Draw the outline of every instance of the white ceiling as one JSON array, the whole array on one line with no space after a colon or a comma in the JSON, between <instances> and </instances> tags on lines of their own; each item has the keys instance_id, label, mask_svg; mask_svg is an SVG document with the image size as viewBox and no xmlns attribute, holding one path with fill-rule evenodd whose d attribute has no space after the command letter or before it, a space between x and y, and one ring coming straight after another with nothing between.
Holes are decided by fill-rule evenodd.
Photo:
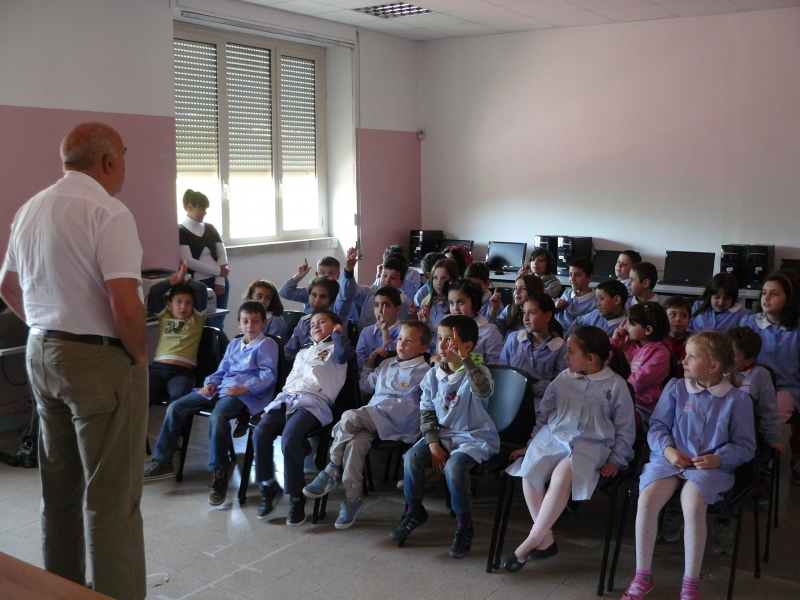
<instances>
[{"instance_id":1,"label":"white ceiling","mask_svg":"<svg viewBox=\"0 0 800 600\"><path fill-rule=\"evenodd\" d=\"M676 18L800 6L800 0L420 0L414 4L431 10L435 13L386 19L358 13L354 9L390 3L382 0L243 0L253 3L330 20L420 41L599 24Z\"/></svg>"}]
</instances>

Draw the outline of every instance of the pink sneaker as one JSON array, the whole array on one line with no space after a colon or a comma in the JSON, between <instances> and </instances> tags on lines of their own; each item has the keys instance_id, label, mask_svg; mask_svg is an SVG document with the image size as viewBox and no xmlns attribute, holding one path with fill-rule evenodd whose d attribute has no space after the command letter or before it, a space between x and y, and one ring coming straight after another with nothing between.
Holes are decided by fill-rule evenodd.
<instances>
[{"instance_id":1,"label":"pink sneaker","mask_svg":"<svg viewBox=\"0 0 800 600\"><path fill-rule=\"evenodd\" d=\"M622 600L642 600L646 594L648 594L654 587L654 581L652 575L644 581L634 579L629 586L629 588L622 594Z\"/></svg>"}]
</instances>

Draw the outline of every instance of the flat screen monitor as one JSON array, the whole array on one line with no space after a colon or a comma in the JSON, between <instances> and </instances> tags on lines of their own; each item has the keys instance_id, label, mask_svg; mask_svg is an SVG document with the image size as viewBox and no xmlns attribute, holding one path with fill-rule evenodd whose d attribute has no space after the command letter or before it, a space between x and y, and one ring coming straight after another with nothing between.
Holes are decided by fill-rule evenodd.
<instances>
[{"instance_id":1,"label":"flat screen monitor","mask_svg":"<svg viewBox=\"0 0 800 600\"><path fill-rule=\"evenodd\" d=\"M661 283L673 285L683 285L705 287L714 275L715 253L701 252L667 251L666 255L664 273Z\"/></svg>"},{"instance_id":2,"label":"flat screen monitor","mask_svg":"<svg viewBox=\"0 0 800 600\"><path fill-rule=\"evenodd\" d=\"M445 249L450 246L462 246L467 245L471 251L473 249L474 241L472 240L443 239L442 239L440 242L439 251L443 253Z\"/></svg>"},{"instance_id":3,"label":"flat screen monitor","mask_svg":"<svg viewBox=\"0 0 800 600\"><path fill-rule=\"evenodd\" d=\"M594 269L594 281L599 282L616 279L615 268L620 251L602 250L596 250L592 261Z\"/></svg>"},{"instance_id":4,"label":"flat screen monitor","mask_svg":"<svg viewBox=\"0 0 800 600\"><path fill-rule=\"evenodd\" d=\"M796 259L782 259L780 263L780 270L786 269L794 271L800 276L800 260Z\"/></svg>"},{"instance_id":5,"label":"flat screen monitor","mask_svg":"<svg viewBox=\"0 0 800 600\"><path fill-rule=\"evenodd\" d=\"M496 274L513 272L517 272L526 259L527 243L498 242L490 241L488 245L486 262L490 270Z\"/></svg>"}]
</instances>

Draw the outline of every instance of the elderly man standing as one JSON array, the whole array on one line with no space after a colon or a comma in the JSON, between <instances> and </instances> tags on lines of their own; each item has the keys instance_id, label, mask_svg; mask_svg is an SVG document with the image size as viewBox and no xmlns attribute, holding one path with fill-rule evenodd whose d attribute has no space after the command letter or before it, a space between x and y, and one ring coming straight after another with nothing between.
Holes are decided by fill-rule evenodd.
<instances>
[{"instance_id":1,"label":"elderly man standing","mask_svg":"<svg viewBox=\"0 0 800 600\"><path fill-rule=\"evenodd\" d=\"M133 215L115 196L125 181L125 148L118 132L102 123L84 123L71 130L60 145L65 176L21 206L13 222L10 241L0 277L0 295L31 328L27 349L29 377L40 416L40 464L43 498L41 511L44 563L47 570L81 584L86 584L86 537L96 590L117 599L142 599L147 594L141 509L142 465L148 406L147 352L145 342L145 311L139 294L142 252Z\"/></svg>"}]
</instances>

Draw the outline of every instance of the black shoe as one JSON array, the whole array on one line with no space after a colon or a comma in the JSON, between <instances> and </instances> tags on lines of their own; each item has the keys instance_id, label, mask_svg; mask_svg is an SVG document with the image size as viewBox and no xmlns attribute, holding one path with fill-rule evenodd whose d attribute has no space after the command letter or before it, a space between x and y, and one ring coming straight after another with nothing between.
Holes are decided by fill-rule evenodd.
<instances>
[{"instance_id":1,"label":"black shoe","mask_svg":"<svg viewBox=\"0 0 800 600\"><path fill-rule=\"evenodd\" d=\"M558 553L558 549L557 545L554 541L550 546L544 549L540 550L535 549L527 556L528 560L544 560L551 557L556 555Z\"/></svg>"},{"instance_id":2,"label":"black shoe","mask_svg":"<svg viewBox=\"0 0 800 600\"><path fill-rule=\"evenodd\" d=\"M502 565L505 570L510 573L514 573L522 569L527 563L527 561L523 562L519 561L514 551L507 556Z\"/></svg>"},{"instance_id":3,"label":"black shoe","mask_svg":"<svg viewBox=\"0 0 800 600\"><path fill-rule=\"evenodd\" d=\"M247 418L239 417L237 420L232 436L233 438L237 438L242 437L247 433L248 425L249 420Z\"/></svg>"},{"instance_id":4,"label":"black shoe","mask_svg":"<svg viewBox=\"0 0 800 600\"><path fill-rule=\"evenodd\" d=\"M228 471L216 470L213 473L213 480L209 487L211 487L212 491L208 498L208 502L213 506L218 506L224 503L227 495L228 481Z\"/></svg>"},{"instance_id":5,"label":"black shoe","mask_svg":"<svg viewBox=\"0 0 800 600\"><path fill-rule=\"evenodd\" d=\"M428 518L428 514L422 505L416 513L405 512L397 526L390 532L389 537L393 540L398 541L405 540L415 528L427 522Z\"/></svg>"},{"instance_id":6,"label":"black shoe","mask_svg":"<svg viewBox=\"0 0 800 600\"><path fill-rule=\"evenodd\" d=\"M296 496L290 496L290 501L291 503L289 513L286 522L288 526L298 526L302 524L306 521L305 504L306 506L306 496L302 495Z\"/></svg>"},{"instance_id":7,"label":"black shoe","mask_svg":"<svg viewBox=\"0 0 800 600\"><path fill-rule=\"evenodd\" d=\"M463 558L470 552L474 531L474 527L471 525L467 527L457 527L449 552L450 557L458 559Z\"/></svg>"},{"instance_id":8,"label":"black shoe","mask_svg":"<svg viewBox=\"0 0 800 600\"><path fill-rule=\"evenodd\" d=\"M259 519L264 519L272 512L275 506L280 500L283 495L283 490L275 480L265 485L261 486L261 492L262 496L257 515Z\"/></svg>"}]
</instances>

